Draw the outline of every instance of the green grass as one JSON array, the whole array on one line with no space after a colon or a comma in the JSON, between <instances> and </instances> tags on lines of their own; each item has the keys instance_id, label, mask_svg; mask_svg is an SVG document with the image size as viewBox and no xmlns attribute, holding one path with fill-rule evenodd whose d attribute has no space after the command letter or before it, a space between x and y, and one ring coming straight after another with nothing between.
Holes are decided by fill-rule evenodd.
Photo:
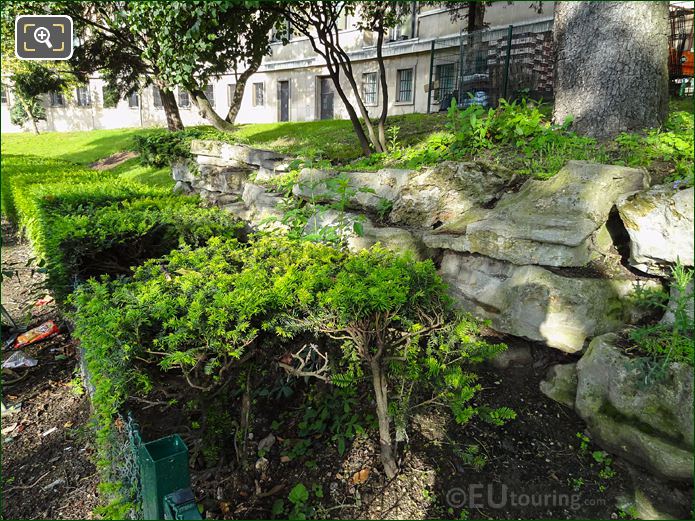
<instances>
[{"instance_id":1,"label":"green grass","mask_svg":"<svg viewBox=\"0 0 695 521\"><path fill-rule=\"evenodd\" d=\"M229 134L229 139L255 146L271 149L294 156L305 155L307 151L317 153L324 159L337 163L345 163L361 158L362 152L350 120L328 120L326 121L296 122L241 125L238 130ZM424 142L432 133L442 129L445 122L445 114L409 114L387 118L387 127L399 127L398 140L403 146L414 146Z\"/></svg>"},{"instance_id":2,"label":"green grass","mask_svg":"<svg viewBox=\"0 0 695 521\"><path fill-rule=\"evenodd\" d=\"M118 152L131 149L134 135L149 132L149 129L131 128L127 129L81 131L69 132L47 132L37 135L25 133L2 134L2 154L30 155L40 157L49 157L55 159L60 159L82 165L87 165Z\"/></svg>"}]
</instances>

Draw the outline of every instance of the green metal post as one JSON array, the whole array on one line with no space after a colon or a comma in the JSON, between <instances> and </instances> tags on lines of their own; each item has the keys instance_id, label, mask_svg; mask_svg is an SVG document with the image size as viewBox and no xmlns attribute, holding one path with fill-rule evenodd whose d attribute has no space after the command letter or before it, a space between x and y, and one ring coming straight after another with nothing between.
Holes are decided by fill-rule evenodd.
<instances>
[{"instance_id":1,"label":"green metal post","mask_svg":"<svg viewBox=\"0 0 695 521\"><path fill-rule=\"evenodd\" d=\"M508 84L509 74L510 60L512 41L513 29L513 25L509 25L508 32L507 51L506 49L505 67L503 87L503 97L506 101L507 97Z\"/></svg>"},{"instance_id":2,"label":"green metal post","mask_svg":"<svg viewBox=\"0 0 695 521\"><path fill-rule=\"evenodd\" d=\"M188 449L184 442L179 435L175 434L142 445L140 449L140 470L142 490L143 511L144 519L153 520L165 519L164 514L164 499L167 495L180 490L190 488L190 483Z\"/></svg>"},{"instance_id":3,"label":"green metal post","mask_svg":"<svg viewBox=\"0 0 695 521\"><path fill-rule=\"evenodd\" d=\"M429 71L428 95L427 102L427 113L430 113L432 93L433 81L434 56L435 50L435 45L436 39L433 39L431 46L431 53Z\"/></svg>"}]
</instances>

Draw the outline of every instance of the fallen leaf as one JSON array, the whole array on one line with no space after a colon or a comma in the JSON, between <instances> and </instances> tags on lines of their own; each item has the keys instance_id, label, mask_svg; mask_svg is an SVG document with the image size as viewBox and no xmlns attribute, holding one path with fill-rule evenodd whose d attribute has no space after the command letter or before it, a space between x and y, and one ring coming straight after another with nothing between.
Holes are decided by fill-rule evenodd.
<instances>
[{"instance_id":1,"label":"fallen leaf","mask_svg":"<svg viewBox=\"0 0 695 521\"><path fill-rule=\"evenodd\" d=\"M73 426L73 422L72 422L69 421L64 424L64 428L69 428Z\"/></svg>"},{"instance_id":2,"label":"fallen leaf","mask_svg":"<svg viewBox=\"0 0 695 521\"><path fill-rule=\"evenodd\" d=\"M225 517L229 515L230 511L230 504L227 502L221 501L220 503L219 501L219 506L220 510Z\"/></svg>"},{"instance_id":3,"label":"fallen leaf","mask_svg":"<svg viewBox=\"0 0 695 521\"><path fill-rule=\"evenodd\" d=\"M15 422L7 426L2 428L2 431L1 431L3 435L8 434L11 432L17 427L18 423Z\"/></svg>"},{"instance_id":4,"label":"fallen leaf","mask_svg":"<svg viewBox=\"0 0 695 521\"><path fill-rule=\"evenodd\" d=\"M367 481L369 477L370 472L369 468L365 468L352 475L350 479L351 483L356 485L361 484Z\"/></svg>"},{"instance_id":5,"label":"fallen leaf","mask_svg":"<svg viewBox=\"0 0 695 521\"><path fill-rule=\"evenodd\" d=\"M286 463L292 460L289 458L291 457L284 455L282 457L281 455L280 462L282 463Z\"/></svg>"}]
</instances>

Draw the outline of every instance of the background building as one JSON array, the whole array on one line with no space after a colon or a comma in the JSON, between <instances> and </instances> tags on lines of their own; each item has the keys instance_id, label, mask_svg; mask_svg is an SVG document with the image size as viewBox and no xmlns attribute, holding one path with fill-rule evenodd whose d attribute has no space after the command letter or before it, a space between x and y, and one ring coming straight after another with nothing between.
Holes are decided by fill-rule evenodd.
<instances>
[{"instance_id":1,"label":"background building","mask_svg":"<svg viewBox=\"0 0 695 521\"><path fill-rule=\"evenodd\" d=\"M412 14L391 32L383 50L389 91L389 115L434 111L459 87L469 91L476 90L475 82L482 82L487 90L501 89L501 66L505 57L509 24L515 26L511 49L516 74L533 74L533 82L551 91L553 86L541 85L552 81L552 28L553 2L543 2L543 11L538 13L533 2L496 3L486 9L485 21L488 26L474 66L461 59L465 42L465 19L453 21L449 9L418 5L414 1ZM345 108L337 95L321 58L313 51L307 38L293 34L287 46L278 41L271 43L271 51L259 69L247 83L237 123L252 123L347 118ZM46 131L60 131L136 127L166 126L166 120L156 88L149 87L110 108L104 105L104 81L95 76L84 86L67 93L53 93L45 96L47 120L40 122L39 129ZM379 114L381 99L373 33L356 29L352 17L346 16L342 21L341 42L350 55L370 113ZM218 77L208 88L208 98L223 117L229 108L235 80L233 73ZM182 120L185 126L207 124L191 101L187 92L178 88L176 92ZM15 132L23 130L10 123L9 111L13 93L2 91L2 132ZM345 92L353 95L346 81Z\"/></svg>"}]
</instances>

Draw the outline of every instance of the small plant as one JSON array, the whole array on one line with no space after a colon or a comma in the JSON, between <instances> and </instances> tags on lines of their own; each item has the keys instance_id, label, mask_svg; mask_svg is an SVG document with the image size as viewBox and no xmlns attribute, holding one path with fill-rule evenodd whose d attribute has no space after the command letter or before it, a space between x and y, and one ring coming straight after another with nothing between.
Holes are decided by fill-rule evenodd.
<instances>
[{"instance_id":1,"label":"small plant","mask_svg":"<svg viewBox=\"0 0 695 521\"><path fill-rule=\"evenodd\" d=\"M393 201L382 197L377 204L376 209L377 214L380 220L384 222L393 209Z\"/></svg>"},{"instance_id":2,"label":"small plant","mask_svg":"<svg viewBox=\"0 0 695 521\"><path fill-rule=\"evenodd\" d=\"M290 520L303 520L309 518L314 512L314 508L310 506L309 501L310 497L310 493L306 486L302 483L298 483L293 487L288 495L289 507L285 505L285 501L281 499L276 500L273 505L271 512L274 518L276 518L282 515L287 515ZM315 485L313 489L315 497L319 498L323 497L323 488L319 485Z\"/></svg>"},{"instance_id":3,"label":"small plant","mask_svg":"<svg viewBox=\"0 0 695 521\"><path fill-rule=\"evenodd\" d=\"M599 473L599 477L606 480L615 477L615 472L611 466L613 461L611 457L604 451L592 451L592 457L596 463L598 463L600 467Z\"/></svg>"},{"instance_id":4,"label":"small plant","mask_svg":"<svg viewBox=\"0 0 695 521\"><path fill-rule=\"evenodd\" d=\"M585 480L581 477L577 477L575 478L568 478L568 483L572 489L576 492L578 492L582 489L585 484Z\"/></svg>"},{"instance_id":5,"label":"small plant","mask_svg":"<svg viewBox=\"0 0 695 521\"><path fill-rule=\"evenodd\" d=\"M454 447L454 453L460 458L464 465L468 466L479 472L484 468L488 461L487 456L480 451L480 447L476 444L470 444L463 450Z\"/></svg>"},{"instance_id":6,"label":"small plant","mask_svg":"<svg viewBox=\"0 0 695 521\"><path fill-rule=\"evenodd\" d=\"M694 270L686 268L680 261L672 268L671 275L674 298L670 308L668 296L664 293L644 292L639 294L640 302L646 306L664 310L673 314L671 323L659 322L632 329L629 334L630 340L634 342L639 351L648 357L645 379L645 385L661 379L666 373L668 367L671 362L679 362L692 365L695 352L693 346L693 337L695 324L688 313L688 306L692 304L693 295L690 289L693 279Z\"/></svg>"},{"instance_id":7,"label":"small plant","mask_svg":"<svg viewBox=\"0 0 695 521\"><path fill-rule=\"evenodd\" d=\"M400 144L398 140L398 136L400 131L400 127L396 125L391 125L386 129L386 133L388 142L388 151L393 152L400 148Z\"/></svg>"},{"instance_id":8,"label":"small plant","mask_svg":"<svg viewBox=\"0 0 695 521\"><path fill-rule=\"evenodd\" d=\"M588 453L588 451L590 443L590 438L586 435L580 432L576 432L576 437L580 440L580 444L579 449L580 454L584 455Z\"/></svg>"}]
</instances>

